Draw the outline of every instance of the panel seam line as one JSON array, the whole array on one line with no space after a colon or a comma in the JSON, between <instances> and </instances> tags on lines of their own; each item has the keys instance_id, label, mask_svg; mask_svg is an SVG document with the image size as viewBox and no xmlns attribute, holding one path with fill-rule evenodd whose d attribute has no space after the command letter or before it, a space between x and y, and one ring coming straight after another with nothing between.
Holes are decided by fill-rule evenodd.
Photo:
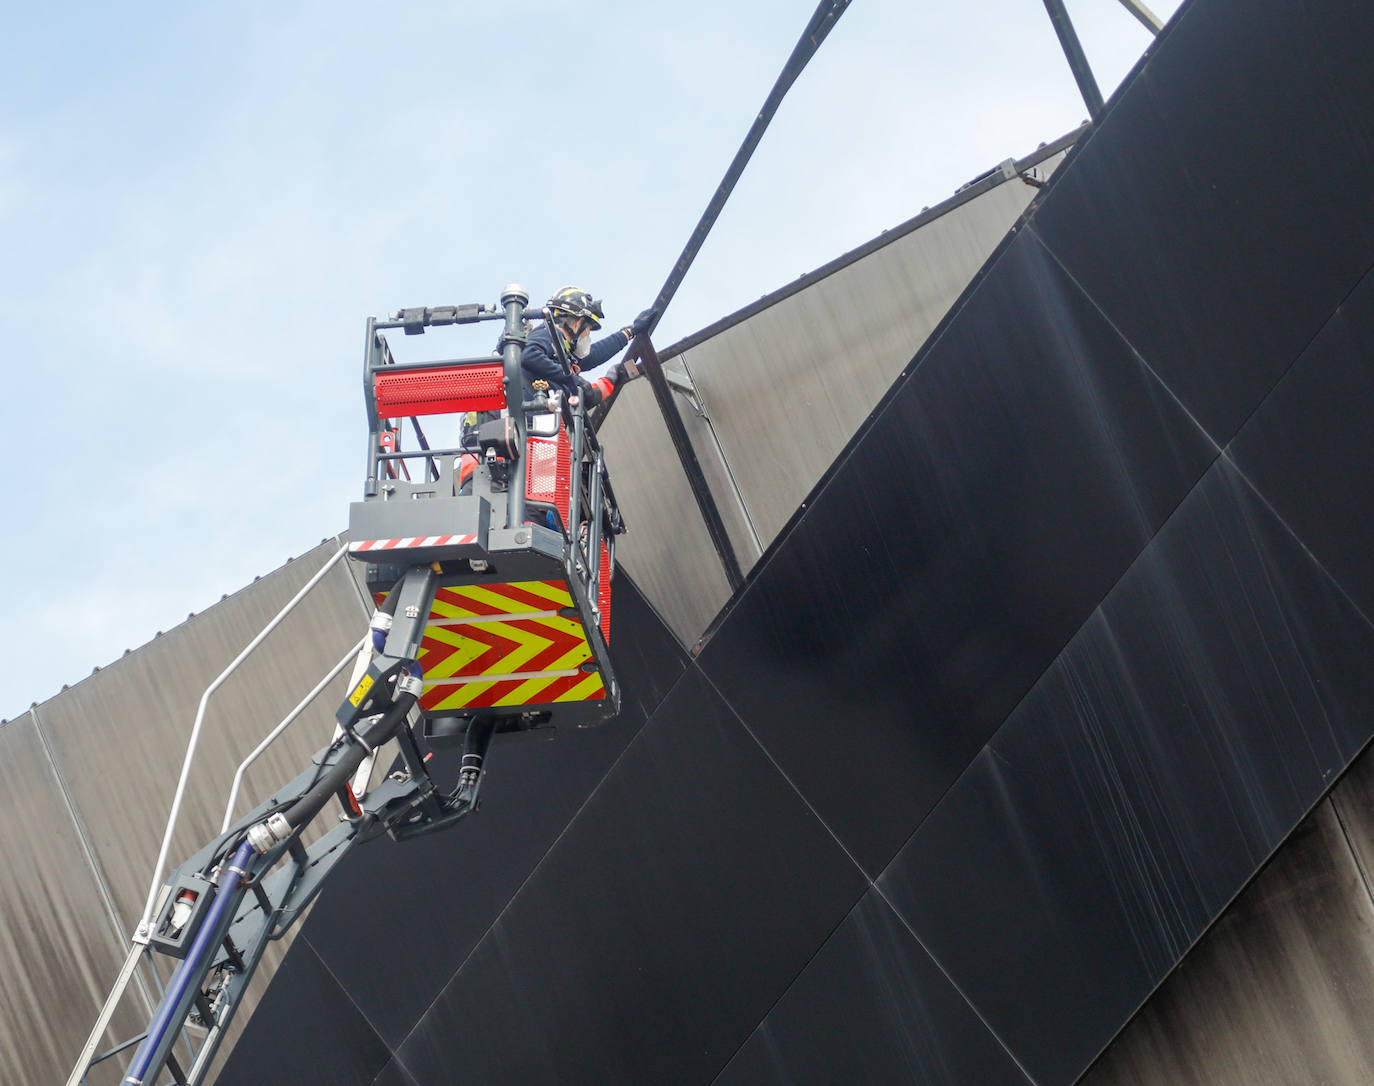
<instances>
[{"instance_id":1,"label":"panel seam line","mask_svg":"<svg viewBox=\"0 0 1374 1086\"><path fill-rule=\"evenodd\" d=\"M1340 807L1334 787L1329 796L1332 809L1346 845L1350 852L1360 876L1365 893L1371 904L1374 904L1374 887L1371 883L1369 871L1351 835L1346 819L1342 813Z\"/></svg>"},{"instance_id":2,"label":"panel seam line","mask_svg":"<svg viewBox=\"0 0 1374 1086\"><path fill-rule=\"evenodd\" d=\"M1031 1084L1035 1081L1012 1050L917 934L901 913L892 903L875 880L871 878L829 824L819 813L736 709L732 703L702 669L702 676L779 774L830 836L859 872L867 884L896 916L947 981ZM753 1034L791 988L799 977L825 946L838 928L837 923L769 1008L749 1036ZM862 899L861 895L846 915L850 915ZM731 1058L744 1048L742 1043Z\"/></svg>"},{"instance_id":3,"label":"panel seam line","mask_svg":"<svg viewBox=\"0 0 1374 1086\"><path fill-rule=\"evenodd\" d=\"M603 788L618 766L641 739L657 710L671 695L695 665L695 660L690 660L660 701L646 716L638 731L607 769L511 895L435 995L425 1006L393 1052L398 1063L409 1073L400 1051L444 995L475 954L487 940L492 932L542 867L594 798Z\"/></svg>"},{"instance_id":4,"label":"panel seam line","mask_svg":"<svg viewBox=\"0 0 1374 1086\"><path fill-rule=\"evenodd\" d=\"M87 863L95 880L103 907L115 938L116 946L124 947L130 939L123 931L111 888L99 862L87 829L76 805L68 784L53 754L36 709L31 707L28 711L41 747L52 771ZM150 1012L155 1005L143 976L136 971L134 978L140 995L145 1003L145 1009Z\"/></svg>"}]
</instances>

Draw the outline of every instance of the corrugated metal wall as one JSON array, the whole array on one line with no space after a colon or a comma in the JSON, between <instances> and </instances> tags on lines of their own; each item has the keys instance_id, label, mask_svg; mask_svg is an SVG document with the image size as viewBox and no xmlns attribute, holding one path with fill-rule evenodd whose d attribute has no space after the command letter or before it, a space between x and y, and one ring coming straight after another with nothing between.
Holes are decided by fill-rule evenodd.
<instances>
[{"instance_id":1,"label":"corrugated metal wall","mask_svg":"<svg viewBox=\"0 0 1374 1086\"><path fill-rule=\"evenodd\" d=\"M192 723L204 689L339 547L337 539L328 541L30 710L25 716L0 726L0 871L0 1082L47 1083L64 1081L127 952L127 941L141 914ZM369 612L352 576L341 563L260 647L209 703L199 754L169 858L173 865L218 833L232 776L239 762L361 635ZM293 776L330 737L334 709L342 696L341 680L323 694L246 776L248 797ZM130 1036L145 1022L137 988L111 1030L110 1042ZM276 965L286 951L287 939L269 951L267 969Z\"/></svg>"},{"instance_id":2,"label":"corrugated metal wall","mask_svg":"<svg viewBox=\"0 0 1374 1086\"><path fill-rule=\"evenodd\" d=\"M1368 153L1342 113L1318 142L1292 89L1320 70L1324 93L1366 102L1364 58L1344 55L1345 26L1217 0L1199 5L1057 194L982 285L979 311L890 402L868 448L900 482L901 509L870 470L839 476L724 632L694 661L640 650L649 700L565 754L532 748L524 769L545 788L526 813L513 793L463 845L504 874L462 934L473 955L424 1000L422 1030L374 987L414 983L384 947L385 968L355 960L351 916L319 913L319 942L287 960L300 984L280 996L338 1039L328 1060L357 1072L365 1045L381 1082L449 1081L458 1028L478 1025L461 1057L549 1071L692 1065L725 1081L817 1081L861 1055L882 1071L954 1082L976 1059L1001 1070L978 1081L1070 1081L1368 735L1368 538L1349 528L1368 474L1369 243L1361 189L1342 186L1340 208L1317 199L1341 170L1366 177ZM91 1020L140 906L193 705L204 685L330 552L326 545L0 729L5 921L0 947L0 1074L21 1081L59 1081ZM746 567L768 546L954 301L1030 194L1011 185L988 192L668 353L697 388L704 415L683 411ZM1374 1002L1367 766L1326 801L1091 1074L1097 1082L1367 1081L1374 1069L1360 1029ZM681 639L692 644L727 596L699 520L642 386L630 389L605 434L631 529L622 557ZM219 796L240 755L351 642L366 613L354 579L342 569L214 707L203 784ZM289 777L328 734L334 690L257 777ZM1272 139L1287 140L1288 192L1255 192L1253 156L1272 157ZM1237 95L1236 74L1204 63L1219 37L1269 82ZM864 566L833 574L835 556L885 536L912 541L913 554L864 553ZM219 825L213 802L190 809L173 853L187 853ZM940 420L988 460L942 468ZM263 1052L267 1066L311 1065L319 1051ZM864 729L847 726L856 686L866 695ZM982 433L973 422L992 405L1008 425ZM860 369L846 348L860 339L878 362ZM360 867L354 892L392 892ZM456 922L427 926L426 938L448 940ZM414 863L374 849L368 864Z\"/></svg>"},{"instance_id":3,"label":"corrugated metal wall","mask_svg":"<svg viewBox=\"0 0 1374 1086\"><path fill-rule=\"evenodd\" d=\"M743 570L746 574L952 306L1036 193L1017 174L1033 167L1043 179L1061 162L1068 136L974 186L784 290L662 352L665 368L690 380L696 391L695 403L678 394L674 398ZM603 428L609 465L631 530L619 544L620 559L681 640L693 644L729 597L728 585L646 381L628 386Z\"/></svg>"},{"instance_id":4,"label":"corrugated metal wall","mask_svg":"<svg viewBox=\"0 0 1374 1086\"><path fill-rule=\"evenodd\" d=\"M0 861L23 876L0 884L6 920L0 942L0 975L19 979L0 987L0 1081L53 1081L64 1077L115 974L142 906L196 706L205 687L326 559L337 543L329 541L0 728L0 825L32 827L0 836ZM1035 195L1013 172L995 172L968 190L689 341L666 352L665 364L694 382L702 413L680 398L680 408L744 566L747 571ZM235 765L356 638L366 617L362 591L346 565L340 565L213 699L169 862L189 854L217 831ZM617 493L631 526L619 556L683 642L694 642L728 597L727 585L645 381L629 389L604 431ZM261 787L291 778L327 738L341 679L248 775L243 810ZM1068 138L1025 159L1043 177L1061 160ZM260 990L286 948L272 947L256 987ZM121 1018L111 1032L128 1037L132 1023Z\"/></svg>"},{"instance_id":5,"label":"corrugated metal wall","mask_svg":"<svg viewBox=\"0 0 1374 1086\"><path fill-rule=\"evenodd\" d=\"M1365 106L1374 96L1368 7L1257 0L1192 0L1005 246L787 527L704 643L549 847L489 860L518 891L474 910L464 868L421 868L433 913L465 916L458 954L399 962L381 950L360 964L349 909L318 907L268 998L280 1013L261 1017L226 1069L225 1082L256 1083L308 1045L363 1084L419 1086L452 1082L981 1083L1073 1083L1215 919L1314 805L1321 813L1293 840L1292 877L1260 891L1257 912L1231 914L1258 942L1236 944L1231 977L1208 977L1178 1001L1192 1032L1161 1027L1217 1054L1148 1050L1120 1081L1174 1082L1189 1063L1250 1083L1366 1082L1374 1076L1353 1024L1365 1019L1370 934L1352 805L1320 800L1374 732L1374 576L1371 561L1374 382L1374 208ZM381 882L395 854L376 850L340 877L349 891ZM330 992L324 1011L284 1022L303 990ZM1269 1048L1253 1033L1286 1018L1301 1023ZM1254 1001L1219 999L1235 983L1253 986ZM483 846L472 835L447 845L456 858ZM359 1039L340 1055L341 1022Z\"/></svg>"},{"instance_id":6,"label":"corrugated metal wall","mask_svg":"<svg viewBox=\"0 0 1374 1086\"><path fill-rule=\"evenodd\" d=\"M43 1082L63 1079L116 973L141 910L196 707L204 688L338 547L332 539L0 727L0 834L0 861L17 877L0 882L5 921L0 943L0 1009L0 1080ZM804 292L788 287L664 360L695 383L706 415L680 406L746 570L853 433L1035 194L1014 177L1000 173L809 277ZM232 774L239 761L359 635L368 613L354 573L340 565L214 697L169 862L176 863L217 832ZM605 430L618 497L632 526L620 557L682 640L694 641L726 600L728 588L645 381L629 389ZM327 739L343 681L339 680L249 774L240 814L265 787L291 777ZM263 988L290 940L271 948L254 990ZM1063 156L1057 146L1029 156L1044 176ZM110 1032L127 1038L139 1012L131 1005ZM235 1025L241 1030L257 1000L254 995ZM769 456L748 454L761 441Z\"/></svg>"},{"instance_id":7,"label":"corrugated metal wall","mask_svg":"<svg viewBox=\"0 0 1374 1086\"><path fill-rule=\"evenodd\" d=\"M1374 896L1368 879L1374 863L1374 758L1367 752L1195 947L1082 1080L1083 1086L1254 1086L1258 1084L1350 1084L1374 1081Z\"/></svg>"}]
</instances>

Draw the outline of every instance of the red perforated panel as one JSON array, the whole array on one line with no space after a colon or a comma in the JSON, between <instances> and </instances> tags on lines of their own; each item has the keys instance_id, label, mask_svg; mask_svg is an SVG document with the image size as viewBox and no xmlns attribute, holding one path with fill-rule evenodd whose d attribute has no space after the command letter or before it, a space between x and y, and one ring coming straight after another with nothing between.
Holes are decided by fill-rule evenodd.
<instances>
[{"instance_id":1,"label":"red perforated panel","mask_svg":"<svg viewBox=\"0 0 1374 1086\"><path fill-rule=\"evenodd\" d=\"M609 644L611 589L611 576L609 555L606 543L602 541L600 548L600 562L599 571L598 602L601 618L600 624L604 640Z\"/></svg>"},{"instance_id":2,"label":"red perforated panel","mask_svg":"<svg viewBox=\"0 0 1374 1086\"><path fill-rule=\"evenodd\" d=\"M529 437L527 441L526 480L526 496L528 501L550 503L558 510L566 526L569 510L570 488L570 442L566 429L561 429L555 437Z\"/></svg>"},{"instance_id":3,"label":"red perforated panel","mask_svg":"<svg viewBox=\"0 0 1374 1086\"><path fill-rule=\"evenodd\" d=\"M473 411L500 410L506 406L503 384L503 365L499 360L489 363L413 371L379 371L374 374L374 390L380 418L402 418L415 416Z\"/></svg>"}]
</instances>

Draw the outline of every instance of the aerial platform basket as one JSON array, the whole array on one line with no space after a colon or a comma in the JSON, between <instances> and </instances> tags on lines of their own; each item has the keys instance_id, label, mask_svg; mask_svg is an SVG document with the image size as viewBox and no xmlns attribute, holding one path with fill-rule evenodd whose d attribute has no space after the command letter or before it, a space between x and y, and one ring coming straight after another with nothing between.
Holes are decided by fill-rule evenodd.
<instances>
[{"instance_id":1,"label":"aerial platform basket","mask_svg":"<svg viewBox=\"0 0 1374 1086\"><path fill-rule=\"evenodd\" d=\"M122 967L66 1083L87 1086L91 1069L116 1059L127 1067L124 1083L203 1083L267 947L294 923L351 848L386 833L399 841L443 831L477 810L488 747L495 735L601 722L617 714L621 698L607 650L615 535L623 529L595 435L586 425L583 406L539 395L524 401L520 364L528 295L509 286L498 307L481 305L400 311L390 321L368 321L364 372L369 434L366 499L351 506L348 553L359 564L378 605L363 636L237 767L219 835L174 870L165 870L209 698L344 556L338 551L205 690L193 724L146 903ZM351 662L353 667L331 741L299 775L238 820L233 817L244 772ZM504 320L496 355L398 364L381 332L398 326L413 335L431 326ZM157 1009L144 1032L97 1053L140 972L160 989ZM462 750L456 783L443 789L430 770L429 747L460 743ZM431 448L418 419L448 415L458 429L450 448ZM341 813L322 836L307 844L301 835L337 800ZM373 786L373 769L382 749L395 742L393 767ZM155 960L158 953L178 962L165 986ZM418 448L401 449L401 422L409 418Z\"/></svg>"},{"instance_id":2,"label":"aerial platform basket","mask_svg":"<svg viewBox=\"0 0 1374 1086\"><path fill-rule=\"evenodd\" d=\"M380 606L407 571L423 565L434 573L420 652L424 688L420 708L431 722L500 715L499 732L563 723L592 724L616 715L620 699L608 652L615 535L623 530L596 437L586 424L583 407L538 393L531 403L523 400L519 361L526 326L524 293L510 287L497 307L471 306L401 311L387 321L368 321L364 385L369 421L369 469L364 500L350 506L349 556L366 566L366 583ZM436 324L459 324L505 319L498 355L419 362L396 362L383 331L400 327L410 336ZM427 416L449 416L457 439L447 447L433 448L417 420ZM409 418L417 447L401 449L402 422Z\"/></svg>"}]
</instances>

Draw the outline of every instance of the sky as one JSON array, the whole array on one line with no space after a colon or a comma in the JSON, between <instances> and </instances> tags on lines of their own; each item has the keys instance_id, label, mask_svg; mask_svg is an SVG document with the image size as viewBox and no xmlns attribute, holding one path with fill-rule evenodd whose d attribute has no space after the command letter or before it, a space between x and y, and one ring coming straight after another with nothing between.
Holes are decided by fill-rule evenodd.
<instances>
[{"instance_id":1,"label":"sky","mask_svg":"<svg viewBox=\"0 0 1374 1086\"><path fill-rule=\"evenodd\" d=\"M273 0L180 5L19 4L6 14L6 63L0 70L0 288L11 457L0 557L13 591L0 647L0 717L11 719L346 527L348 503L362 496L366 430L360 376L365 319L406 306L495 302L506 283L522 282L537 301L570 283L603 297L610 326L628 323L658 292L816 5L814 0L700 0L675 6L638 2L498 4ZM904 0L854 0L785 101L654 337L665 347L952 195L962 183L1075 128L1087 114L1041 0L988 0L975 6ZM1103 95L1109 96L1152 40L1118 0L1067 0ZM1167 21L1178 0L1154 0L1150 8Z\"/></svg>"}]
</instances>

